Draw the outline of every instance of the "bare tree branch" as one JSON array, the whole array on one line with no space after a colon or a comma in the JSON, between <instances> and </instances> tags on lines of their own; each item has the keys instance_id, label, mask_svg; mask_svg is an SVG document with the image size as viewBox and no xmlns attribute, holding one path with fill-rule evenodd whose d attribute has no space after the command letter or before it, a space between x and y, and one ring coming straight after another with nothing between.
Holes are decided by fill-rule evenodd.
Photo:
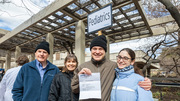
<instances>
[{"instance_id":1,"label":"bare tree branch","mask_svg":"<svg viewBox=\"0 0 180 101\"><path fill-rule=\"evenodd\" d=\"M180 18L179 20L180 14L177 8L168 0L157 0L162 3L170 13L173 18L174 18L177 23L180 29Z\"/></svg>"}]
</instances>

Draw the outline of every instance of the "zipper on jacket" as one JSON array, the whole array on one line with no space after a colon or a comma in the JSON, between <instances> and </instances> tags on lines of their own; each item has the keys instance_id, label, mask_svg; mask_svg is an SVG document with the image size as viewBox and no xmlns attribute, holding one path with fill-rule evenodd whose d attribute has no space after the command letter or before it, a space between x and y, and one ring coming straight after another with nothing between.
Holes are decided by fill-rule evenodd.
<instances>
[{"instance_id":1,"label":"zipper on jacket","mask_svg":"<svg viewBox=\"0 0 180 101\"><path fill-rule=\"evenodd\" d=\"M116 86L115 91L115 101L117 101L117 89L119 82L119 73L117 76L117 80L118 80L116 85L115 88Z\"/></svg>"},{"instance_id":2,"label":"zipper on jacket","mask_svg":"<svg viewBox=\"0 0 180 101\"><path fill-rule=\"evenodd\" d=\"M45 79L44 78L45 78L45 74L50 70L52 69L47 69L44 74L43 77L43 80L41 84L40 93L39 101L41 101L41 97L42 95L41 96L42 92L43 84ZM40 77L41 79L41 76Z\"/></svg>"},{"instance_id":3,"label":"zipper on jacket","mask_svg":"<svg viewBox=\"0 0 180 101\"><path fill-rule=\"evenodd\" d=\"M42 95L42 89L44 81L44 76L47 71L48 70L46 70L43 76L42 84L40 80L41 85L40 90L40 94L39 101L41 101L41 95L42 97L41 93ZM41 79L41 76L40 77Z\"/></svg>"},{"instance_id":4,"label":"zipper on jacket","mask_svg":"<svg viewBox=\"0 0 180 101\"><path fill-rule=\"evenodd\" d=\"M41 101L41 95L42 87L43 85L41 83L40 92L39 101Z\"/></svg>"},{"instance_id":5,"label":"zipper on jacket","mask_svg":"<svg viewBox=\"0 0 180 101\"><path fill-rule=\"evenodd\" d=\"M46 70L43 76L42 84L40 81L41 85L40 90L40 94L39 101L41 101L41 95L42 97L41 93L42 95L42 90L44 81L44 77L46 76L44 76L47 71L48 70Z\"/></svg>"},{"instance_id":6,"label":"zipper on jacket","mask_svg":"<svg viewBox=\"0 0 180 101\"><path fill-rule=\"evenodd\" d=\"M38 72L40 79L40 95L38 99L38 101L40 101L41 97L41 92L42 88L41 77L40 73L37 67L36 68L35 70ZM43 78L44 78L44 77L43 76Z\"/></svg>"}]
</instances>

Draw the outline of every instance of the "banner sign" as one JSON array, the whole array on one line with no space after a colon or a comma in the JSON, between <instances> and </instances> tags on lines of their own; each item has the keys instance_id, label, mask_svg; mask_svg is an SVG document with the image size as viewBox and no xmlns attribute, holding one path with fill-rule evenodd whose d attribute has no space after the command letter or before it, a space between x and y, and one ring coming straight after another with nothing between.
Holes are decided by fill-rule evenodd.
<instances>
[{"instance_id":1,"label":"banner sign","mask_svg":"<svg viewBox=\"0 0 180 101\"><path fill-rule=\"evenodd\" d=\"M112 4L108 5L104 7L103 8L96 11L88 15L88 33L90 33L104 29L109 27L112 26Z\"/></svg>"}]
</instances>

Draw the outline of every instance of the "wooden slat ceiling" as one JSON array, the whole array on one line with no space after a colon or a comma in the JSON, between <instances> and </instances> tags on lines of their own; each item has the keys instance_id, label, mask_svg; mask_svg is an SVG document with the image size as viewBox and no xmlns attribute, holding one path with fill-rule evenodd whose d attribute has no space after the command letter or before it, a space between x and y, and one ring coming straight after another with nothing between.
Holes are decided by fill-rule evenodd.
<instances>
[{"instance_id":1,"label":"wooden slat ceiling","mask_svg":"<svg viewBox=\"0 0 180 101\"><path fill-rule=\"evenodd\" d=\"M110 42L111 43L115 42L118 40L128 39L135 37L139 37L143 35L151 36L153 34L152 33L141 9L139 5L137 0L77 0L77 1L66 7L48 16L29 27L28 27L24 30L23 30L1 44L0 45L0 49L9 50L14 51L16 46L20 46L22 52L32 53L38 43L46 39L47 32L48 33L52 33L54 37L54 51L61 51L65 50L65 49L62 44L64 42L68 41L72 43L76 42L75 41L75 30L76 24L79 20L83 20L85 25L87 26L87 16L94 11L99 9L107 5L108 4L112 3L113 15L113 26L110 28L103 30L102 31L103 34L109 36ZM86 41L86 47L89 47L90 42L93 38L97 36L97 33L88 34L86 28L86 35L85 33Z\"/></svg>"}]
</instances>

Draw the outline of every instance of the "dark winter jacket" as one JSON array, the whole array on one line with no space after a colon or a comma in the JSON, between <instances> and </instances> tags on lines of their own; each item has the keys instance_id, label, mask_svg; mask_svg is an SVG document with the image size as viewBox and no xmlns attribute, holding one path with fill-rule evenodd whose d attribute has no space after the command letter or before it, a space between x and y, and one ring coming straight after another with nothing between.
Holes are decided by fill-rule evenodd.
<instances>
[{"instance_id":1,"label":"dark winter jacket","mask_svg":"<svg viewBox=\"0 0 180 101\"><path fill-rule=\"evenodd\" d=\"M35 60L31 62L24 65L23 65L18 74L12 90L13 96L13 100L16 101L48 101L48 98L50 86L55 74L57 74L59 71L59 69L54 65L49 62L48 63L46 72L44 74L43 81L41 85L41 79L40 74L36 66L36 60Z\"/></svg>"},{"instance_id":2,"label":"dark winter jacket","mask_svg":"<svg viewBox=\"0 0 180 101\"><path fill-rule=\"evenodd\" d=\"M48 100L51 101L78 101L79 97L79 94L73 94L71 90L71 79L73 76L73 72L68 72L70 73L64 72L62 73L60 73L56 74L52 82L49 94L49 96Z\"/></svg>"}]
</instances>

